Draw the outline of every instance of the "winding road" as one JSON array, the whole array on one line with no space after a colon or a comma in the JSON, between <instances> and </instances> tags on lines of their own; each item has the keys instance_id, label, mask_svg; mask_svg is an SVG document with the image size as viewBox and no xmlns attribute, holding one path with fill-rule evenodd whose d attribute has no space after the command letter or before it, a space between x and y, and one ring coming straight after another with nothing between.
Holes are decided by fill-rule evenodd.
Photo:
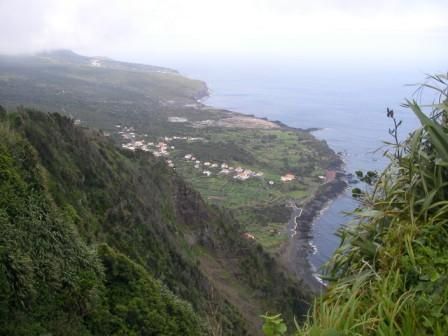
<instances>
[{"instance_id":1,"label":"winding road","mask_svg":"<svg viewBox=\"0 0 448 336\"><path fill-rule=\"evenodd\" d=\"M294 216L294 220L295 224L293 229L290 230L292 231L291 238L292 238L297 234L298 222L299 219L302 214L303 210L302 208L298 208L294 202L292 203L291 204L291 208L292 206L294 212L299 212L297 213L299 214Z\"/></svg>"},{"instance_id":2,"label":"winding road","mask_svg":"<svg viewBox=\"0 0 448 336\"><path fill-rule=\"evenodd\" d=\"M288 223L288 232L291 232L289 240L282 254L282 258L287 268L295 274L300 279L315 293L319 293L323 291L325 287L322 282L315 277L313 266L309 263L308 256L314 251L310 243L312 238L310 224L307 225L305 220L305 225L300 225L300 218L306 209L299 207L294 201L290 201L287 205L292 211L290 219Z\"/></svg>"}]
</instances>

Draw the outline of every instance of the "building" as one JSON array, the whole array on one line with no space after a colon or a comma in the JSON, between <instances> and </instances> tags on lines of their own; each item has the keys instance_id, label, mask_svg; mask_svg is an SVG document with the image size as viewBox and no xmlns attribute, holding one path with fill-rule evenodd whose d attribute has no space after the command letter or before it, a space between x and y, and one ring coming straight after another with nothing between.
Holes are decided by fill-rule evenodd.
<instances>
[{"instance_id":1,"label":"building","mask_svg":"<svg viewBox=\"0 0 448 336\"><path fill-rule=\"evenodd\" d=\"M131 144L133 143L130 143L126 144L122 144L122 147L133 151L135 150L135 147Z\"/></svg>"},{"instance_id":2,"label":"building","mask_svg":"<svg viewBox=\"0 0 448 336\"><path fill-rule=\"evenodd\" d=\"M285 182L289 182L295 180L296 177L293 174L289 173L283 176L281 176L281 181Z\"/></svg>"},{"instance_id":3,"label":"building","mask_svg":"<svg viewBox=\"0 0 448 336\"><path fill-rule=\"evenodd\" d=\"M245 232L244 234L243 232L243 237L246 239L251 240L255 240L255 236L254 236L251 234L247 232Z\"/></svg>"},{"instance_id":4,"label":"building","mask_svg":"<svg viewBox=\"0 0 448 336\"><path fill-rule=\"evenodd\" d=\"M244 171L239 173L232 178L236 179L241 180L243 181L248 179L252 176L252 172L250 170L246 170Z\"/></svg>"}]
</instances>

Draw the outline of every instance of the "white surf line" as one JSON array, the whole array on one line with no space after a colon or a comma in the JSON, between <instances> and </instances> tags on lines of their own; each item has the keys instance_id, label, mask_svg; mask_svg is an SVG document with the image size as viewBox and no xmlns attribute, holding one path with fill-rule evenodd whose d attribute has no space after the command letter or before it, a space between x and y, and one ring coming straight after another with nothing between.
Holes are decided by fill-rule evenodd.
<instances>
[{"instance_id":1,"label":"white surf line","mask_svg":"<svg viewBox=\"0 0 448 336\"><path fill-rule=\"evenodd\" d=\"M311 240L309 244L312 250L312 253L313 255L317 254L318 250L316 245L315 245Z\"/></svg>"},{"instance_id":2,"label":"white surf line","mask_svg":"<svg viewBox=\"0 0 448 336\"><path fill-rule=\"evenodd\" d=\"M321 284L325 287L327 287L327 283L323 280L320 277L318 273L313 273L313 277Z\"/></svg>"}]
</instances>

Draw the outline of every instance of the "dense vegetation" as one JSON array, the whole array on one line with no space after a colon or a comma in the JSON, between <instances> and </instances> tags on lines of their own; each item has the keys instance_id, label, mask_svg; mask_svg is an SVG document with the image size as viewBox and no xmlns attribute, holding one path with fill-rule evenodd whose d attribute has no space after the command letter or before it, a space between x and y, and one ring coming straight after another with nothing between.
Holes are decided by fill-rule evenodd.
<instances>
[{"instance_id":1,"label":"dense vegetation","mask_svg":"<svg viewBox=\"0 0 448 336\"><path fill-rule=\"evenodd\" d=\"M87 245L78 232L82 219L76 210L67 203L56 205L63 200L55 200L49 193L52 177L39 162L39 152L18 132L10 128L10 123L3 121L0 130L2 141L0 145L0 225L2 234L0 238L0 330L3 335L33 335L51 333L56 335L123 334L131 335L148 334L200 334L202 329L199 319L188 304L178 299L166 289L143 268L105 244L95 247ZM13 116L13 123L20 124L24 132L31 131L26 129L30 122L22 120L27 114ZM63 177L68 180L76 176L67 174ZM60 170L69 169L65 164ZM45 137L40 140L42 147ZM94 222L86 222L87 227ZM49 157L50 162L56 158ZM76 193L73 189L67 192ZM55 118L55 122L62 121Z\"/></svg>"},{"instance_id":2,"label":"dense vegetation","mask_svg":"<svg viewBox=\"0 0 448 336\"><path fill-rule=\"evenodd\" d=\"M206 205L202 198L160 160L145 152L121 150L99 131L75 126L72 119L56 114L48 114L21 108L16 112L0 112L0 240L0 333L7 335L31 335L40 334L67 335L234 335L255 334L260 323L259 314L265 311L282 311L286 316L301 315L306 311L306 298L298 283L286 277L276 262L255 243L244 239L241 228L232 216L220 209Z\"/></svg>"},{"instance_id":3,"label":"dense vegetation","mask_svg":"<svg viewBox=\"0 0 448 336\"><path fill-rule=\"evenodd\" d=\"M373 174L367 174L375 186L371 191L356 195L360 198L360 206L355 212L355 221L340 231L342 242L328 265L327 274L330 284L327 293L317 300L306 324L299 328L297 335L446 335L448 327L448 255L446 247L448 236L448 80L446 76L433 76L423 87L437 91L437 103L431 105L428 117L416 101L407 101L405 106L411 109L419 119L422 126L413 132L404 142L400 143L397 134L400 123L395 117L392 110L388 110L388 117L394 121L394 127L389 131L395 140L390 143L391 149L387 154L390 160L388 167L377 177ZM281 335L285 333L285 327L279 316L266 317L265 335Z\"/></svg>"}]
</instances>

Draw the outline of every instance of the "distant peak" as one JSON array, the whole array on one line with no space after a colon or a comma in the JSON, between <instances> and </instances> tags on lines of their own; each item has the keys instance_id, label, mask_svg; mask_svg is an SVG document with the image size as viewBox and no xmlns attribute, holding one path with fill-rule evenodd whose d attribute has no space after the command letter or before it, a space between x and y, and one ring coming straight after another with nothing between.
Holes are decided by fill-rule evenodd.
<instances>
[{"instance_id":1,"label":"distant peak","mask_svg":"<svg viewBox=\"0 0 448 336\"><path fill-rule=\"evenodd\" d=\"M59 64L84 65L84 66L101 67L109 69L115 69L131 71L154 72L154 71L166 73L177 73L177 71L168 68L143 64L119 61L103 56L87 56L81 55L69 49L56 49L52 50L46 50L35 54L35 56L42 58L45 62L49 62Z\"/></svg>"},{"instance_id":2,"label":"distant peak","mask_svg":"<svg viewBox=\"0 0 448 336\"><path fill-rule=\"evenodd\" d=\"M82 57L81 55L77 54L73 51L69 49L53 49L51 50L47 50L37 53L37 55L48 56L54 55L55 56L75 56Z\"/></svg>"},{"instance_id":3,"label":"distant peak","mask_svg":"<svg viewBox=\"0 0 448 336\"><path fill-rule=\"evenodd\" d=\"M40 52L35 56L47 58L57 62L67 63L74 64L85 64L88 62L89 58L78 54L73 51L69 49L54 49L56 50L51 50Z\"/></svg>"}]
</instances>

